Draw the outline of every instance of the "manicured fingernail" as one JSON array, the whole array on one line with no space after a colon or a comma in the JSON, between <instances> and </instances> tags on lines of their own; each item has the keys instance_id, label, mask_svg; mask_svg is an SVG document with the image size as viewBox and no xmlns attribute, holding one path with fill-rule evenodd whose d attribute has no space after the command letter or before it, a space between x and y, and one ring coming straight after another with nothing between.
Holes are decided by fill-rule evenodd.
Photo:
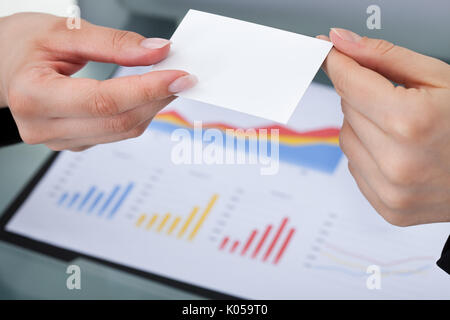
<instances>
[{"instance_id":1,"label":"manicured fingernail","mask_svg":"<svg viewBox=\"0 0 450 320\"><path fill-rule=\"evenodd\" d=\"M359 41L362 37L355 33L351 31L345 29L337 28L331 28L331 31L335 33L338 37L344 40L352 42L359 42Z\"/></svg>"},{"instance_id":2,"label":"manicured fingernail","mask_svg":"<svg viewBox=\"0 0 450 320\"><path fill-rule=\"evenodd\" d=\"M148 49L159 49L171 43L171 41L166 39L158 38L147 38L141 42L141 46Z\"/></svg>"},{"instance_id":3,"label":"manicured fingernail","mask_svg":"<svg viewBox=\"0 0 450 320\"><path fill-rule=\"evenodd\" d=\"M191 88L196 85L198 81L197 77L193 75L186 75L179 78L178 78L169 85L168 90L173 93L177 93Z\"/></svg>"}]
</instances>

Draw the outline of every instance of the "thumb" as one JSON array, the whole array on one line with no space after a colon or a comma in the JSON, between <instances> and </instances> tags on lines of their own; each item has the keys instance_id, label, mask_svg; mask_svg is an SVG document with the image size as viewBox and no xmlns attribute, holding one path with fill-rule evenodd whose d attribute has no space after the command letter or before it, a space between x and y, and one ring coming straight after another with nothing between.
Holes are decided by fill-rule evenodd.
<instances>
[{"instance_id":1,"label":"thumb","mask_svg":"<svg viewBox=\"0 0 450 320\"><path fill-rule=\"evenodd\" d=\"M424 85L429 86L446 87L450 80L450 72L442 72L448 68L449 65L440 60L423 55L381 39L374 39L362 37L351 31L338 28L331 28L330 34L330 38L335 47L340 51L353 59L363 66L379 73L398 84L402 84L408 87L419 87Z\"/></svg>"}]
</instances>

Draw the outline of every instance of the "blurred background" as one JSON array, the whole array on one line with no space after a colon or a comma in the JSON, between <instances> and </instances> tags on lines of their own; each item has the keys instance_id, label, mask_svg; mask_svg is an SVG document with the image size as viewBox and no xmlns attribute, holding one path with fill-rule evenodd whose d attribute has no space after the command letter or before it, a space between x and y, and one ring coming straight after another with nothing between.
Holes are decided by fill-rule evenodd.
<instances>
[{"instance_id":1,"label":"blurred background","mask_svg":"<svg viewBox=\"0 0 450 320\"><path fill-rule=\"evenodd\" d=\"M382 38L411 49L450 62L450 41L449 37L450 23L450 0L423 1L393 0L204 0L29 0L1 0L0 5L0 17L23 11L37 11L66 16L70 5L76 4L80 5L82 18L99 25L135 31L149 37L162 37L169 38L184 15L191 8L245 20L312 36L328 33L330 27L342 27L370 37ZM76 292L69 291L64 287L66 263L0 241L0 298L178 298L198 298L194 295L87 261L76 261L82 268L89 287ZM49 150L42 146L28 146L21 144L0 149L0 212L2 212L50 154ZM90 63L74 76L101 79L109 77L116 66L98 63ZM366 11L369 5L379 5L381 12L381 29L368 30L366 22L369 15ZM323 73L319 73L315 81L326 81Z\"/></svg>"},{"instance_id":2,"label":"blurred background","mask_svg":"<svg viewBox=\"0 0 450 320\"><path fill-rule=\"evenodd\" d=\"M450 56L450 43L448 35L450 28L450 2L446 0L435 0L431 2L422 0L411 1L405 0L289 0L138 0L79 0L83 17L90 21L100 24L118 28L134 27L138 21L158 20L167 23L166 32L170 31L170 24L176 24L190 8L210 12L245 20L311 36L328 33L330 27L340 27L350 29L362 35L382 38L425 54L448 60ZM367 15L366 10L371 5L378 5L381 10L381 30L369 30L366 25ZM150 27L147 32L152 32Z\"/></svg>"}]
</instances>

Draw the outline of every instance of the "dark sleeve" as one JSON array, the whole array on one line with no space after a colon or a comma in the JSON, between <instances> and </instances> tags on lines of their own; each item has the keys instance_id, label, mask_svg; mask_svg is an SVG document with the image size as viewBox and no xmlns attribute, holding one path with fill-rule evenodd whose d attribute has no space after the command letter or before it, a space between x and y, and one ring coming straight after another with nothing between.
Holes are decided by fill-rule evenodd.
<instances>
[{"instance_id":1,"label":"dark sleeve","mask_svg":"<svg viewBox=\"0 0 450 320\"><path fill-rule=\"evenodd\" d=\"M449 236L442 252L441 258L437 261L437 265L449 274L450 274L450 236Z\"/></svg>"},{"instance_id":2,"label":"dark sleeve","mask_svg":"<svg viewBox=\"0 0 450 320\"><path fill-rule=\"evenodd\" d=\"M20 136L15 122L9 109L10 108L0 108L0 147L20 142L22 141Z\"/></svg>"}]
</instances>

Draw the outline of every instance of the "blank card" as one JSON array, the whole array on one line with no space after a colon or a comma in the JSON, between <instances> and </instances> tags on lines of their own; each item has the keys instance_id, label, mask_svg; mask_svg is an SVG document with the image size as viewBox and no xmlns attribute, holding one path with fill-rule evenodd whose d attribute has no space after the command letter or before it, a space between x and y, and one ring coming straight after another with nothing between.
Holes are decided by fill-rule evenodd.
<instances>
[{"instance_id":1,"label":"blank card","mask_svg":"<svg viewBox=\"0 0 450 320\"><path fill-rule=\"evenodd\" d=\"M166 59L154 66L154 70L180 69L197 76L200 82L193 88L178 94L179 96L226 108L283 123L287 123L294 110L332 47L330 42L257 24L194 10L189 10L172 37L172 46L169 55Z\"/></svg>"}]
</instances>

